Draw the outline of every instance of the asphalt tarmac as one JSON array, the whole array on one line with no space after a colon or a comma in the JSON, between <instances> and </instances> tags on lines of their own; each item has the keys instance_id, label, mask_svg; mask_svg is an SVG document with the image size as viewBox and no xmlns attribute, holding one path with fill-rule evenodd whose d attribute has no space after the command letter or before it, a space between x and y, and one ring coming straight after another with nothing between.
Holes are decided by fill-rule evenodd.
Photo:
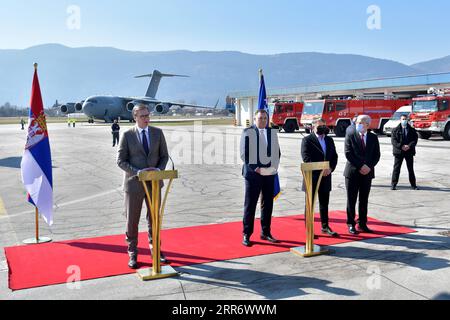
<instances>
[{"instance_id":1,"label":"asphalt tarmac","mask_svg":"<svg viewBox=\"0 0 450 320\"><path fill-rule=\"evenodd\" d=\"M415 165L419 191L413 191L409 187L406 164L403 168L398 191L390 191L390 181L394 162L389 137L380 137L382 156L370 196L369 215L377 219L417 229L417 233L333 246L331 254L303 260L290 252L179 268L180 277L142 283L135 274L82 282L76 287L66 284L12 292L8 287L8 270L3 250L0 251L0 299L159 299L194 300L327 299L450 299L450 146L450 142L437 137L427 141L420 139ZM51 229L41 221L41 235L52 237L54 241L123 234L125 227L123 212L122 173L116 164L117 148L113 148L109 126L81 124L69 129L66 124L49 124L53 163L55 211L55 223ZM174 184L164 220L164 229L237 221L242 221L244 189L238 150L241 128L222 126L172 126L163 127L171 154L181 177ZM0 247L20 245L23 240L34 236L34 209L27 203L20 175L20 163L26 137L19 125L1 125L0 133ZM274 216L287 216L303 213L305 195L301 192L300 149L302 135L280 133L282 157L280 173L283 194L274 206ZM335 138L340 161L333 177L333 191L331 195L330 210L346 210L346 197L343 173L345 162L343 138ZM145 219L142 219L141 230L145 231ZM275 227L272 234L278 235Z\"/></svg>"}]
</instances>

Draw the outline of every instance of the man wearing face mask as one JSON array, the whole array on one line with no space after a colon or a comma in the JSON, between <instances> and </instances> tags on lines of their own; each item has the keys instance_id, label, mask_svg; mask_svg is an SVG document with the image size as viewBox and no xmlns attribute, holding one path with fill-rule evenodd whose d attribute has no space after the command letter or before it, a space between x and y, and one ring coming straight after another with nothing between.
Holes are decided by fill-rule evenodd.
<instances>
[{"instance_id":1,"label":"man wearing face mask","mask_svg":"<svg viewBox=\"0 0 450 320\"><path fill-rule=\"evenodd\" d=\"M358 222L360 231L368 233L372 233L367 224L368 202L372 181L375 177L375 167L378 163L381 157L379 141L376 135L368 132L371 121L370 117L366 115L360 115L357 120L355 129L346 136L345 143L345 153L347 160L346 167L344 173L346 179L347 199L347 222L350 234L355 235L359 233L356 229L356 213L355 206L359 196L359 220Z\"/></svg>"},{"instance_id":2,"label":"man wearing face mask","mask_svg":"<svg viewBox=\"0 0 450 320\"><path fill-rule=\"evenodd\" d=\"M338 157L333 139L328 137L329 131L324 120L320 118L315 118L312 123L313 127L313 132L307 137L303 139L301 151L304 163L330 161L330 169L324 171L323 178L320 185L318 193L319 198L320 212L322 227L322 233L327 234L333 237L338 237L338 234L331 229L329 225L328 210L330 194L332 187L332 173L336 168L338 160ZM318 180L320 176L320 171L313 171L313 190L316 189Z\"/></svg>"},{"instance_id":3,"label":"man wearing face mask","mask_svg":"<svg viewBox=\"0 0 450 320\"><path fill-rule=\"evenodd\" d=\"M397 190L397 186L404 158L406 160L409 176L410 183L413 190L418 190L414 169L414 157L416 154L416 147L418 140L418 135L416 131L408 122L408 117L404 114L401 118L401 124L392 131L391 141L393 146L393 152L395 160L392 178L392 190Z\"/></svg>"}]
</instances>

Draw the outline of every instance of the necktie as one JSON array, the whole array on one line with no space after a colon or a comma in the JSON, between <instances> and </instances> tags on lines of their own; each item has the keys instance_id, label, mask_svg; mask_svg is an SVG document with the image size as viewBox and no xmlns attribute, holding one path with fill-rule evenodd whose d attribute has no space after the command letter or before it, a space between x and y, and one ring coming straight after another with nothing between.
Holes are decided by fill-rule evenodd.
<instances>
[{"instance_id":1,"label":"necktie","mask_svg":"<svg viewBox=\"0 0 450 320\"><path fill-rule=\"evenodd\" d=\"M267 144L266 139L264 133L265 130L261 130L259 131L260 133L260 138L259 136L260 144L260 149L266 151L267 153Z\"/></svg>"},{"instance_id":2,"label":"necktie","mask_svg":"<svg viewBox=\"0 0 450 320\"><path fill-rule=\"evenodd\" d=\"M363 150L364 152L366 148L366 145L364 139L365 135L363 133L361 136L361 142Z\"/></svg>"},{"instance_id":3,"label":"necktie","mask_svg":"<svg viewBox=\"0 0 450 320\"><path fill-rule=\"evenodd\" d=\"M405 127L403 130L403 136L405 142L407 139L407 132Z\"/></svg>"},{"instance_id":4,"label":"necktie","mask_svg":"<svg viewBox=\"0 0 450 320\"><path fill-rule=\"evenodd\" d=\"M148 140L147 137L146 132L144 129L142 132L142 141L144 149L145 152L148 157L150 151L149 150Z\"/></svg>"}]
</instances>

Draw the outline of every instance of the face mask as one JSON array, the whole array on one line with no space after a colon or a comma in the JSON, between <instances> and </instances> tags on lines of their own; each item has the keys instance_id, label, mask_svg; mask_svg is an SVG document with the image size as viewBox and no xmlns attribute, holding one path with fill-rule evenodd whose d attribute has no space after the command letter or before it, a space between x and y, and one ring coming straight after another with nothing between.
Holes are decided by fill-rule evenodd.
<instances>
[{"instance_id":1,"label":"face mask","mask_svg":"<svg viewBox=\"0 0 450 320\"><path fill-rule=\"evenodd\" d=\"M402 120L401 123L403 127L406 127L408 123L408 120Z\"/></svg>"},{"instance_id":2,"label":"face mask","mask_svg":"<svg viewBox=\"0 0 450 320\"><path fill-rule=\"evenodd\" d=\"M356 127L357 132L362 133L366 132L365 131L365 126L362 124L357 124Z\"/></svg>"},{"instance_id":3,"label":"face mask","mask_svg":"<svg viewBox=\"0 0 450 320\"><path fill-rule=\"evenodd\" d=\"M328 135L330 131L327 126L321 126L317 127L317 135Z\"/></svg>"}]
</instances>

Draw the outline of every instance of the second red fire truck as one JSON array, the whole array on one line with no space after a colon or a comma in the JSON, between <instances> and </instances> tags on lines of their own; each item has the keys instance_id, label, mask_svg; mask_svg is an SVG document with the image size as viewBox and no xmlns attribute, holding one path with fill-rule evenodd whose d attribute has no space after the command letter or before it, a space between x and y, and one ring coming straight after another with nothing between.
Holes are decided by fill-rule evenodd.
<instances>
[{"instance_id":1,"label":"second red fire truck","mask_svg":"<svg viewBox=\"0 0 450 320\"><path fill-rule=\"evenodd\" d=\"M369 115L372 119L370 129L382 135L384 126L390 119L397 109L403 106L411 104L412 101L408 99L326 99L322 100L309 100L302 102L280 102L275 104L274 113L272 119L272 125L280 128L289 133L304 127L308 134L311 129L312 120L317 117L321 117L325 120L328 127L334 132L337 137L344 137L347 129L351 124L352 119L358 115Z\"/></svg>"},{"instance_id":2,"label":"second red fire truck","mask_svg":"<svg viewBox=\"0 0 450 320\"><path fill-rule=\"evenodd\" d=\"M450 140L450 90L446 89L443 91L439 91L430 89L430 94L426 96L420 96L414 99L413 100L413 105L411 119L415 128L418 132L420 137L423 139L429 139L434 134L442 135L445 140Z\"/></svg>"},{"instance_id":3,"label":"second red fire truck","mask_svg":"<svg viewBox=\"0 0 450 320\"><path fill-rule=\"evenodd\" d=\"M325 100L317 100L305 101L301 121L302 125L306 128L311 128L312 120L316 117L320 117L324 119L328 127L334 132L337 137L344 137L347 129L351 124L352 119L356 116L361 115L368 115L373 119L369 128L378 134L382 134L384 126L390 119L397 109L403 106L410 104L412 100L404 99L353 99L341 100L327 99Z\"/></svg>"}]
</instances>

